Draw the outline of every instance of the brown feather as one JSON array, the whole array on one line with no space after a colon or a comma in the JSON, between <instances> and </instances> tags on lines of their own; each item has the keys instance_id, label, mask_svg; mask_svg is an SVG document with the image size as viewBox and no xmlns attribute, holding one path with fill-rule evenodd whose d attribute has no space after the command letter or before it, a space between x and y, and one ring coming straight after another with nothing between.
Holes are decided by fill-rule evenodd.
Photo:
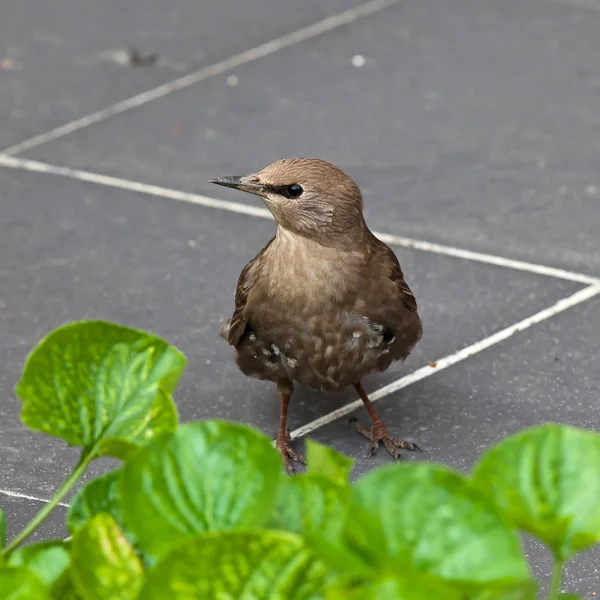
<instances>
[{"instance_id":1,"label":"brown feather","mask_svg":"<svg viewBox=\"0 0 600 600\"><path fill-rule=\"evenodd\" d=\"M237 285L233 315L222 327L221 334L236 350L236 363L246 375L283 384L296 381L317 390L340 390L359 381L370 372L386 370L393 361L405 359L422 336L422 326L415 297L407 283L397 257L389 246L374 236L364 221L362 195L350 177L328 162L312 159L282 160L247 178L265 200L278 224L276 236L242 269ZM291 184L301 185L304 191L298 198L286 197L284 191Z\"/></svg>"},{"instance_id":2,"label":"brown feather","mask_svg":"<svg viewBox=\"0 0 600 600\"><path fill-rule=\"evenodd\" d=\"M390 265L390 278L398 287L402 295L403 300L407 308L412 311L417 311L418 307L415 295L413 293L405 280L403 272L397 257L391 248L383 242L377 240L385 253Z\"/></svg>"},{"instance_id":3,"label":"brown feather","mask_svg":"<svg viewBox=\"0 0 600 600\"><path fill-rule=\"evenodd\" d=\"M241 272L237 284L235 296L235 304L233 314L228 324L227 337L227 341L230 345L237 346L244 334L248 323L248 317L246 314L245 309L248 297L256 278L260 277L261 262L261 258L265 252L276 238L272 238L260 252L250 261L246 265Z\"/></svg>"}]
</instances>

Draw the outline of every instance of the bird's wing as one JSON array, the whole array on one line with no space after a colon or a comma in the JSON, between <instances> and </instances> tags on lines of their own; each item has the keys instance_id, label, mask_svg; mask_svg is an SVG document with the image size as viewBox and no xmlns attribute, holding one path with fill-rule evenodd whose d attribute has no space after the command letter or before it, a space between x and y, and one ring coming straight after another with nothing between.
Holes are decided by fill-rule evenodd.
<instances>
[{"instance_id":1,"label":"bird's wing","mask_svg":"<svg viewBox=\"0 0 600 600\"><path fill-rule=\"evenodd\" d=\"M399 292L403 302L408 309L413 312L416 312L418 307L415 296L406 282L404 278L404 275L398 259L392 249L386 244L381 241L380 250L385 253L386 262L389 264L389 277Z\"/></svg>"},{"instance_id":2,"label":"bird's wing","mask_svg":"<svg viewBox=\"0 0 600 600\"><path fill-rule=\"evenodd\" d=\"M267 244L244 268L241 273L238 280L235 296L235 306L226 334L226 340L230 345L237 346L241 340L246 330L249 319L246 308L249 295L259 274L261 257L273 241L274 237Z\"/></svg>"},{"instance_id":3,"label":"bird's wing","mask_svg":"<svg viewBox=\"0 0 600 600\"><path fill-rule=\"evenodd\" d=\"M388 350L382 357L382 364L386 369L389 364L388 359L405 359L422 335L422 326L420 317L417 311L417 300L406 282L398 259L390 247L380 240L376 240L370 268L370 283L364 287L366 293L362 300L359 314L367 318L371 335L371 343L375 342L375 347Z\"/></svg>"}]
</instances>

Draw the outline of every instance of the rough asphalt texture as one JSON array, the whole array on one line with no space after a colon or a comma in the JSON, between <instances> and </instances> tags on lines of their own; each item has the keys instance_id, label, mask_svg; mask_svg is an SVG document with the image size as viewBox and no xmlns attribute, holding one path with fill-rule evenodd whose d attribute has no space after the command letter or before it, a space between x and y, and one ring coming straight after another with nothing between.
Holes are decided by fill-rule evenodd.
<instances>
[{"instance_id":1,"label":"rough asphalt texture","mask_svg":"<svg viewBox=\"0 0 600 600\"><path fill-rule=\"evenodd\" d=\"M207 185L207 178L259 169L278 157L308 155L326 158L349 172L364 190L368 222L375 230L600 276L600 2L593 0L408 0L396 6L28 151L22 157L256 205L255 199ZM26 353L45 332L69 320L102 317L156 331L188 354L189 366L176 397L183 420L217 417L251 423L272 436L278 424L278 401L272 386L243 378L232 363L230 350L218 337L219 322L230 314L238 272L274 232L270 221L44 174L0 168L0 488L48 499L77 456L60 441L29 433L19 424L19 404L12 393ZM220 2L130 0L125 8L110 1L26 0L0 8L0 150L92 112L358 4L359 0L227 0ZM596 297L380 401L377 408L393 433L419 441L428 458L467 470L485 448L509 433L550 420L600 430L600 297ZM580 284L415 250L395 247L422 311L426 336L407 362L365 382L371 391L516 322L583 288ZM367 460L365 442L347 427L347 416L310 434L357 458L357 475L388 460L384 452ZM327 397L300 389L291 407L291 427L296 428L356 398L352 392ZM590 597L600 590L599 551L583 555L568 566L568 587ZM40 502L0 495L13 534L39 509ZM118 51L130 45L161 56L155 65L135 68L117 63ZM534 544L530 552L537 574L548 575L550 562L544 551ZM38 536L61 535L64 509L60 509ZM363 67L352 66L355 54L366 57ZM90 476L107 468L103 461L95 465Z\"/></svg>"}]
</instances>

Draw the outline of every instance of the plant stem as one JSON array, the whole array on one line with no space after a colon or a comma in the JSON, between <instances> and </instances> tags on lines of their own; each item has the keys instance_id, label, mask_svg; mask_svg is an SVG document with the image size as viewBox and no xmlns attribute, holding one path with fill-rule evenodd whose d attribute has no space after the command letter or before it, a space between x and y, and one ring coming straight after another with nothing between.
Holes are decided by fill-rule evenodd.
<instances>
[{"instance_id":1,"label":"plant stem","mask_svg":"<svg viewBox=\"0 0 600 600\"><path fill-rule=\"evenodd\" d=\"M85 472L94 455L93 452L88 452L82 451L79 461L52 498L37 514L15 538L7 545L4 551L5 558L22 543L33 533L34 533L61 501Z\"/></svg>"},{"instance_id":2,"label":"plant stem","mask_svg":"<svg viewBox=\"0 0 600 600\"><path fill-rule=\"evenodd\" d=\"M553 568L550 589L548 600L559 600L561 581L562 583L563 569L564 561L554 558Z\"/></svg>"}]
</instances>

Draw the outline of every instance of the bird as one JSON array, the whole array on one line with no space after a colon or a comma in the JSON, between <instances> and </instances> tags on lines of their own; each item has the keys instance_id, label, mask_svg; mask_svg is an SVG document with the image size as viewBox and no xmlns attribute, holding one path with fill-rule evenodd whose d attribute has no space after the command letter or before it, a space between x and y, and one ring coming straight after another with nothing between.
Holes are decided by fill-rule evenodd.
<instances>
[{"instance_id":1,"label":"bird","mask_svg":"<svg viewBox=\"0 0 600 600\"><path fill-rule=\"evenodd\" d=\"M421 450L416 444L392 437L376 412L362 385L363 378L374 372L383 372L395 361L404 361L422 337L423 328L415 296L408 285L397 256L389 246L374 235L365 221L363 196L359 187L349 175L328 161L318 158L282 158L259 171L240 176L223 176L210 179L210 183L260 196L276 222L276 232L260 252L245 265L237 282L232 316L220 325L220 336L235 349L235 362L243 375L275 383L281 400L279 429L274 444L289 475L297 473L293 463L306 464L305 458L294 450L287 425L288 408L296 383L319 392L337 392L353 386L366 407L371 419L370 429L353 418L357 432L370 440L368 455L373 455L382 443L393 459L400 458L399 449Z\"/></svg>"}]
</instances>

